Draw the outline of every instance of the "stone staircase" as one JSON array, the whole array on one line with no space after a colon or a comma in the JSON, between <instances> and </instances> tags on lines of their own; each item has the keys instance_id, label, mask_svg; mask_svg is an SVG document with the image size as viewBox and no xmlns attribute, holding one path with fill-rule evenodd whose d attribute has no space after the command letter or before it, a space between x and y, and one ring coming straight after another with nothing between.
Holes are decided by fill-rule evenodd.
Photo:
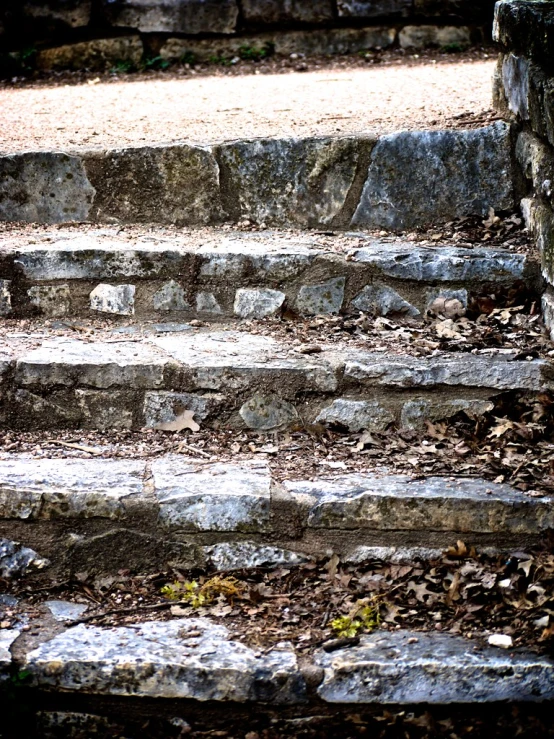
<instances>
[{"instance_id":1,"label":"stone staircase","mask_svg":"<svg viewBox=\"0 0 554 739\"><path fill-rule=\"evenodd\" d=\"M439 235L422 243L423 228L450 220L511 211L522 194L506 122L466 131L418 131L333 138L269 138L197 145L186 143L92 151L12 152L0 158L0 216L12 222L0 236L0 426L8 439L0 457L0 576L7 584L0 608L18 614L0 624L0 679L8 700L32 707L7 719L0 736L70 737L93 736L249 736L243 729L254 711L288 727L268 736L301 736L316 718L325 726L309 736L343 736L333 723L378 706L422 708L463 703L503 712L503 703L537 703L554 700L554 661L539 653L490 647L447 633L381 629L329 652L324 645L306 655L282 641L263 651L233 638L232 628L208 617L135 620L107 628L68 614L57 620L39 594L80 578L108 578L122 571L141 573L288 568L334 555L350 564L375 559L428 566L458 539L496 555L542 546L554 525L553 500L510 484L472 477L397 474L372 456L361 473L330 472L310 477L277 475L262 447L289 433L417 431L426 425L464 413L477 419L493 411L500 395L545 396L554 389L552 351L509 348L509 326L491 349L466 351L457 343L377 341L371 331L333 334L333 321L364 321L368 315L397 326L424 327L429 315L463 317L485 297L500 310L514 305L514 295L540 306L542 279L533 251L447 242ZM229 459L193 443L199 427L215 437L220 430L258 432L263 451ZM13 450L13 440L41 433L64 448L53 456L47 443L28 454ZM176 449L163 454L150 442L159 432L175 434ZM126 432L142 445L114 453L110 436ZM25 581L31 584L19 606L11 594ZM87 432L103 435L105 445L86 445ZM228 721L230 734L210 734Z\"/></svg>"}]
</instances>

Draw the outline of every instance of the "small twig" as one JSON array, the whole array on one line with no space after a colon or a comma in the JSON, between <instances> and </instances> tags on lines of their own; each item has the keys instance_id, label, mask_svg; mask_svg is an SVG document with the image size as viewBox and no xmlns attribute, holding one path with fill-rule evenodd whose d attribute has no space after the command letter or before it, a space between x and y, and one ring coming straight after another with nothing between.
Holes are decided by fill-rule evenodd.
<instances>
[{"instance_id":1,"label":"small twig","mask_svg":"<svg viewBox=\"0 0 554 739\"><path fill-rule=\"evenodd\" d=\"M211 455L197 448L193 447L189 445L184 442L181 442L177 450L178 452L182 449L192 452L209 459L211 458Z\"/></svg>"},{"instance_id":2,"label":"small twig","mask_svg":"<svg viewBox=\"0 0 554 739\"><path fill-rule=\"evenodd\" d=\"M165 610L177 605L190 606L190 604L185 601L165 601L160 603L139 605L127 608L114 609L100 614L89 615L71 622L72 626L83 623L87 623L99 619L103 619L110 616L115 615L127 614L139 612L143 610Z\"/></svg>"},{"instance_id":3,"label":"small twig","mask_svg":"<svg viewBox=\"0 0 554 739\"><path fill-rule=\"evenodd\" d=\"M59 445L70 448L97 455L105 453L103 452L105 451L94 448L74 443L66 442L55 440L50 440L48 443L50 444Z\"/></svg>"},{"instance_id":4,"label":"small twig","mask_svg":"<svg viewBox=\"0 0 554 739\"><path fill-rule=\"evenodd\" d=\"M329 621L332 608L333 604L330 601L327 607L323 618L321 623L321 627L322 629L326 628L327 625Z\"/></svg>"}]
</instances>

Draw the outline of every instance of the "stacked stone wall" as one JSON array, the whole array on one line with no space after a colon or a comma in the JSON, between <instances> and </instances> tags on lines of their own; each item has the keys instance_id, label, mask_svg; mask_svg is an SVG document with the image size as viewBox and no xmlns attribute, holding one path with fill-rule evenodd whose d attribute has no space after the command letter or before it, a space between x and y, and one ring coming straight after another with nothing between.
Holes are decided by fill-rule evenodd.
<instances>
[{"instance_id":1,"label":"stacked stone wall","mask_svg":"<svg viewBox=\"0 0 554 739\"><path fill-rule=\"evenodd\" d=\"M67 67L99 67L117 63L138 64L141 60L158 57L167 62L182 60L230 60L236 57L258 57L270 53L285 55L297 53L316 54L348 53L397 45L405 48L435 46L454 50L490 37L494 0L4 0L0 5L0 53L24 52L24 59L43 69Z\"/></svg>"},{"instance_id":2,"label":"stacked stone wall","mask_svg":"<svg viewBox=\"0 0 554 739\"><path fill-rule=\"evenodd\" d=\"M550 0L503 0L497 4L495 12L494 37L502 48L495 77L494 98L497 109L515 122L515 154L521 176L521 208L528 228L532 234L540 254L542 273L546 283L546 290L543 296L543 314L554 339L554 2Z\"/></svg>"}]
</instances>

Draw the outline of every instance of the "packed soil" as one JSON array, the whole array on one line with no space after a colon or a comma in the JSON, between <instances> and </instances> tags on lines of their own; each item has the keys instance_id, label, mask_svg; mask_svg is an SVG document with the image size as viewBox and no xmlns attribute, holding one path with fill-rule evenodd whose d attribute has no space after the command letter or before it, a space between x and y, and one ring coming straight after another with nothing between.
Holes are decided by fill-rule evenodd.
<instances>
[{"instance_id":1,"label":"packed soil","mask_svg":"<svg viewBox=\"0 0 554 739\"><path fill-rule=\"evenodd\" d=\"M302 61L266 62L244 66L249 73L238 73L232 68L206 67L194 68L178 67L167 72L137 75L68 76L46 80L21 80L0 86L0 153L60 149L71 150L170 143L181 141L206 142L254 137L336 135L372 133L382 134L396 131L481 125L496 118L491 109L491 80L495 63L493 51L455 55L433 54L397 55L368 54L368 59L356 58L355 63L313 59Z\"/></svg>"}]
</instances>

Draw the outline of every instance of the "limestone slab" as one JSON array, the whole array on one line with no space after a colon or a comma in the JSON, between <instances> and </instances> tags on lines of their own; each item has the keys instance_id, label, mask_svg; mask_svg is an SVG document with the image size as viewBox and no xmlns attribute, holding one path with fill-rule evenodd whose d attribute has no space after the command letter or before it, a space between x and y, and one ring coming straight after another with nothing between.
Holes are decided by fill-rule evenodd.
<instances>
[{"instance_id":1,"label":"limestone slab","mask_svg":"<svg viewBox=\"0 0 554 739\"><path fill-rule=\"evenodd\" d=\"M111 0L102 0L102 4L109 20L113 26L136 28L144 33L170 33L201 34L234 33L238 14L237 0L166 0L162 3L157 0L122 0L118 3Z\"/></svg>"},{"instance_id":2,"label":"limestone slab","mask_svg":"<svg viewBox=\"0 0 554 739\"><path fill-rule=\"evenodd\" d=\"M365 704L369 703L414 704L485 703L503 701L545 701L554 699L554 662L547 657L476 646L461 637L446 634L403 631L384 633L379 631L361 638L360 645L328 654L322 651L316 656L315 663L324 669L324 679L317 691L321 699L331 703Z\"/></svg>"},{"instance_id":3,"label":"limestone slab","mask_svg":"<svg viewBox=\"0 0 554 739\"><path fill-rule=\"evenodd\" d=\"M155 388L163 385L164 369L170 360L149 345L136 342L104 342L88 343L83 341L59 338L45 341L39 348L30 351L19 359L16 364L15 383L23 386L36 385L46 386L53 385L87 385L97 388L124 387L131 388Z\"/></svg>"},{"instance_id":4,"label":"limestone slab","mask_svg":"<svg viewBox=\"0 0 554 739\"><path fill-rule=\"evenodd\" d=\"M381 137L372 152L367 177L360 200L352 221L356 225L373 228L378 227L394 230L417 227L470 215L486 215L490 208L501 211L512 209L514 204L512 176L510 133L509 126L501 121L487 127L470 130L419 131L395 133Z\"/></svg>"},{"instance_id":5,"label":"limestone slab","mask_svg":"<svg viewBox=\"0 0 554 739\"><path fill-rule=\"evenodd\" d=\"M539 534L552 527L554 520L551 498L532 498L506 484L497 484L482 480L432 477L420 480L404 476L368 474L364 475L345 475L329 481L325 480L296 482L284 481L283 485L288 492L299 500L312 501L307 524L313 528L349 529L368 528L378 530L425 530L480 533L517 534Z\"/></svg>"},{"instance_id":6,"label":"limestone slab","mask_svg":"<svg viewBox=\"0 0 554 739\"><path fill-rule=\"evenodd\" d=\"M335 277L323 283L312 285L302 285L299 290L295 303L296 308L301 314L312 315L340 312L344 299L344 290L346 281L344 277Z\"/></svg>"},{"instance_id":7,"label":"limestone slab","mask_svg":"<svg viewBox=\"0 0 554 739\"><path fill-rule=\"evenodd\" d=\"M396 291L389 286L377 284L366 285L359 294L352 300L351 305L356 309L376 315L384 316L397 314L406 315L414 317L420 315L420 311L406 300Z\"/></svg>"},{"instance_id":8,"label":"limestone slab","mask_svg":"<svg viewBox=\"0 0 554 739\"><path fill-rule=\"evenodd\" d=\"M160 522L165 528L198 531L262 531L267 529L269 520L270 494L271 477L266 463L223 464L219 463L199 465L178 455L168 455L152 462L152 472L155 492L160 508Z\"/></svg>"},{"instance_id":9,"label":"limestone slab","mask_svg":"<svg viewBox=\"0 0 554 739\"><path fill-rule=\"evenodd\" d=\"M29 570L40 570L48 566L49 561L39 556L34 550L24 546L17 542L4 538L0 538L0 577L6 580L13 578L20 578L26 575ZM0 635L2 634L2 630L0 630Z\"/></svg>"},{"instance_id":10,"label":"limestone slab","mask_svg":"<svg viewBox=\"0 0 554 739\"><path fill-rule=\"evenodd\" d=\"M0 515L4 518L13 518L25 520L64 518L69 517L83 518L98 517L115 519L124 518L126 513L126 504L130 498L141 496L143 492L144 463L126 460L110 459L40 459L18 454L0 460Z\"/></svg>"},{"instance_id":11,"label":"limestone slab","mask_svg":"<svg viewBox=\"0 0 554 739\"><path fill-rule=\"evenodd\" d=\"M234 305L234 314L241 318L246 318L257 319L277 314L281 309L287 296L283 292L266 288L259 288L255 289L241 288L236 291Z\"/></svg>"},{"instance_id":12,"label":"limestone slab","mask_svg":"<svg viewBox=\"0 0 554 739\"><path fill-rule=\"evenodd\" d=\"M153 296L152 303L154 310L165 312L174 311L180 311L190 309L191 306L188 304L183 287L178 283L172 280L163 285Z\"/></svg>"},{"instance_id":13,"label":"limestone slab","mask_svg":"<svg viewBox=\"0 0 554 739\"><path fill-rule=\"evenodd\" d=\"M265 395L257 393L246 401L240 409L239 414L245 423L247 427L258 430L268 431L282 428L287 426L298 418L298 414L294 406L275 395Z\"/></svg>"},{"instance_id":14,"label":"limestone slab","mask_svg":"<svg viewBox=\"0 0 554 739\"><path fill-rule=\"evenodd\" d=\"M333 20L334 16L332 0L312 0L308 3L303 0L241 0L242 13L245 22L260 25L297 22L304 23L315 23Z\"/></svg>"},{"instance_id":15,"label":"limestone slab","mask_svg":"<svg viewBox=\"0 0 554 739\"><path fill-rule=\"evenodd\" d=\"M296 552L251 541L240 541L236 542L224 542L202 548L208 561L219 570L227 570L260 567L273 567L300 564L308 560L305 556Z\"/></svg>"},{"instance_id":16,"label":"limestone slab","mask_svg":"<svg viewBox=\"0 0 554 739\"><path fill-rule=\"evenodd\" d=\"M199 274L203 278L218 280L242 279L254 274L258 280L267 280L275 282L291 279L299 275L310 265L320 252L318 248L310 248L303 242L293 238L285 240L263 235L242 234L237 237L223 239L217 250L210 247L201 247L197 252L202 261Z\"/></svg>"},{"instance_id":17,"label":"limestone slab","mask_svg":"<svg viewBox=\"0 0 554 739\"><path fill-rule=\"evenodd\" d=\"M394 419L393 415L377 401L364 401L340 398L333 401L330 406L323 408L317 417L315 422L327 424L338 424L345 427L354 432L363 430L378 431L383 431Z\"/></svg>"},{"instance_id":18,"label":"limestone slab","mask_svg":"<svg viewBox=\"0 0 554 739\"><path fill-rule=\"evenodd\" d=\"M412 11L412 0L337 0L339 17L356 18L392 17L397 16L405 17Z\"/></svg>"},{"instance_id":19,"label":"limestone slab","mask_svg":"<svg viewBox=\"0 0 554 739\"><path fill-rule=\"evenodd\" d=\"M31 304L37 308L42 315L52 318L55 317L63 317L69 313L71 305L71 294L68 284L56 285L42 285L32 286L27 292Z\"/></svg>"},{"instance_id":20,"label":"limestone slab","mask_svg":"<svg viewBox=\"0 0 554 739\"><path fill-rule=\"evenodd\" d=\"M34 684L44 689L60 689L73 692L143 697L243 702L257 701L284 704L298 703L305 701L305 686L293 651L274 651L263 655L246 646L230 639L227 629L206 619L191 618L159 622L153 621L125 627L109 628L81 625L72 628L43 644L27 655L26 669L32 673Z\"/></svg>"},{"instance_id":21,"label":"limestone slab","mask_svg":"<svg viewBox=\"0 0 554 739\"><path fill-rule=\"evenodd\" d=\"M471 31L469 27L465 26L443 26L421 25L413 25L402 28L398 35L400 47L404 49L412 48L421 49L435 46L442 47L454 46L460 49L471 45Z\"/></svg>"}]
</instances>

